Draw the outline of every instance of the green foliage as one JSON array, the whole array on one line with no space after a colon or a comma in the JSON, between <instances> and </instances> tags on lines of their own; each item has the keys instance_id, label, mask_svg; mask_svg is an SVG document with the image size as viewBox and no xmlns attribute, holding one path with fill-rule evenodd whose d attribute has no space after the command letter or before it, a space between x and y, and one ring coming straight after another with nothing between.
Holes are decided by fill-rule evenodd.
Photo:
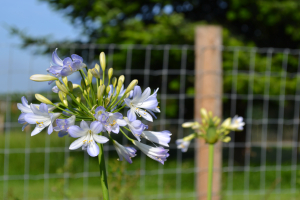
<instances>
[{"instance_id":1,"label":"green foliage","mask_svg":"<svg viewBox=\"0 0 300 200\"><path fill-rule=\"evenodd\" d=\"M92 0L88 1L76 0L39 0L47 3L55 10L64 14L77 29L81 30L83 35L88 39L87 43L108 44L112 43L119 44L194 44L195 26L206 24L214 24L223 26L223 46L242 46L253 47L258 46L262 47L299 48L300 44L299 24L300 20L300 2L294 1L230 0L206 0L202 1L198 0L177 0L173 1L165 0L128 1L120 0ZM289 55L287 67L283 69L284 54L273 54L270 62L267 53L254 53L255 68L251 69L251 52L240 50L234 58L235 53L225 50L223 54L224 84L223 89L224 93L229 93L234 90L239 94L246 94L250 92L257 94L279 95L283 90L285 94L295 94L296 86L299 82L297 71L298 65L298 57ZM49 36L38 38L30 36L16 28L11 28L11 33L17 35L22 38L24 47L33 45L47 47L38 49L40 52L47 53L53 51L54 44L59 45L61 54L66 55L71 51L67 48L69 44L81 44L83 41L51 41ZM108 62L113 61L115 70L126 68L127 49L115 50L113 56L108 56ZM161 70L163 61L163 51L151 51L151 70ZM132 69L142 69L145 63L145 51L133 51ZM170 51L168 68L175 69L180 69L181 57L181 51ZM168 89L172 94L178 93L180 89L180 76L168 76ZM185 94L194 95L194 83L193 76L186 76ZM187 52L187 70L194 70L194 52ZM159 79L164 77L150 77L151 87L161 87L162 83ZM170 101L167 105L169 110L176 107L176 101ZM174 9L167 13L162 10L167 4ZM176 117L177 111L168 111L167 117ZM280 74L286 74L286 79L281 79ZM144 75L133 77L142 80ZM193 109L192 105L187 105L186 109ZM82 54L82 50L76 50L75 53ZM234 74L231 70L236 70L238 74ZM98 57L96 52L94 60Z\"/></svg>"}]
</instances>

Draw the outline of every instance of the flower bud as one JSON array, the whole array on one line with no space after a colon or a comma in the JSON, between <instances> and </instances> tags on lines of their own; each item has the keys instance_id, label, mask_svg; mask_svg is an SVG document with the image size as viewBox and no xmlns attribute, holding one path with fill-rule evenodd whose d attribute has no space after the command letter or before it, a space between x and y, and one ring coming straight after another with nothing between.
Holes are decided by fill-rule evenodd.
<instances>
[{"instance_id":1,"label":"flower bud","mask_svg":"<svg viewBox=\"0 0 300 200\"><path fill-rule=\"evenodd\" d=\"M132 81L131 82L127 88L125 92L125 94L129 93L130 91L134 89L134 87L138 84L138 80L136 79Z\"/></svg>"},{"instance_id":2,"label":"flower bud","mask_svg":"<svg viewBox=\"0 0 300 200\"><path fill-rule=\"evenodd\" d=\"M115 87L117 82L117 78L115 77L112 78L112 83L113 87Z\"/></svg>"},{"instance_id":3,"label":"flower bud","mask_svg":"<svg viewBox=\"0 0 300 200\"><path fill-rule=\"evenodd\" d=\"M93 83L92 82L93 74L92 76L91 70L88 70L87 76L88 78L89 84Z\"/></svg>"},{"instance_id":4,"label":"flower bud","mask_svg":"<svg viewBox=\"0 0 300 200\"><path fill-rule=\"evenodd\" d=\"M35 98L39 101L46 104L53 104L51 101L42 95L38 94L35 94Z\"/></svg>"},{"instance_id":5,"label":"flower bud","mask_svg":"<svg viewBox=\"0 0 300 200\"><path fill-rule=\"evenodd\" d=\"M196 122L186 122L182 124L183 129L184 128L188 128L192 127L195 123Z\"/></svg>"},{"instance_id":6,"label":"flower bud","mask_svg":"<svg viewBox=\"0 0 300 200\"><path fill-rule=\"evenodd\" d=\"M91 71L92 75L96 78L100 78L100 71L99 71L95 68L91 69Z\"/></svg>"},{"instance_id":7,"label":"flower bud","mask_svg":"<svg viewBox=\"0 0 300 200\"><path fill-rule=\"evenodd\" d=\"M62 80L66 87L68 84L68 80L67 76L63 76L65 77L62 77Z\"/></svg>"},{"instance_id":8,"label":"flower bud","mask_svg":"<svg viewBox=\"0 0 300 200\"><path fill-rule=\"evenodd\" d=\"M73 89L75 89L79 87L79 85L77 84L73 84Z\"/></svg>"},{"instance_id":9,"label":"flower bud","mask_svg":"<svg viewBox=\"0 0 300 200\"><path fill-rule=\"evenodd\" d=\"M100 61L100 64L103 71L105 71L106 66L106 62L105 53L103 52L101 52L99 57Z\"/></svg>"},{"instance_id":10,"label":"flower bud","mask_svg":"<svg viewBox=\"0 0 300 200\"><path fill-rule=\"evenodd\" d=\"M230 129L231 122L231 118L228 118L225 120L224 121L221 125L221 127L225 128L226 129Z\"/></svg>"},{"instance_id":11,"label":"flower bud","mask_svg":"<svg viewBox=\"0 0 300 200\"><path fill-rule=\"evenodd\" d=\"M100 73L100 66L96 63L94 68Z\"/></svg>"},{"instance_id":12,"label":"flower bud","mask_svg":"<svg viewBox=\"0 0 300 200\"><path fill-rule=\"evenodd\" d=\"M69 87L70 92L73 92L73 85L71 81L68 81L67 83L68 89Z\"/></svg>"},{"instance_id":13,"label":"flower bud","mask_svg":"<svg viewBox=\"0 0 300 200\"><path fill-rule=\"evenodd\" d=\"M201 108L200 111L201 117L205 119L208 119L208 114L206 110L207 109Z\"/></svg>"},{"instance_id":14,"label":"flower bud","mask_svg":"<svg viewBox=\"0 0 300 200\"><path fill-rule=\"evenodd\" d=\"M66 107L68 107L68 103L66 99L65 100L64 98L63 103Z\"/></svg>"},{"instance_id":15,"label":"flower bud","mask_svg":"<svg viewBox=\"0 0 300 200\"><path fill-rule=\"evenodd\" d=\"M124 75L122 75L119 77L118 84L121 82L123 84L125 80L125 79Z\"/></svg>"},{"instance_id":16,"label":"flower bud","mask_svg":"<svg viewBox=\"0 0 300 200\"><path fill-rule=\"evenodd\" d=\"M223 142L227 143L231 141L231 138L229 136L225 136L227 137L223 138Z\"/></svg>"},{"instance_id":17,"label":"flower bud","mask_svg":"<svg viewBox=\"0 0 300 200\"><path fill-rule=\"evenodd\" d=\"M64 100L66 95L64 95L66 94L61 91L59 91L58 94L59 98L61 101L62 103L63 101Z\"/></svg>"},{"instance_id":18,"label":"flower bud","mask_svg":"<svg viewBox=\"0 0 300 200\"><path fill-rule=\"evenodd\" d=\"M113 68L110 68L108 71L108 77L110 80L113 74Z\"/></svg>"},{"instance_id":19,"label":"flower bud","mask_svg":"<svg viewBox=\"0 0 300 200\"><path fill-rule=\"evenodd\" d=\"M110 86L107 86L106 89L106 94L109 94L110 90Z\"/></svg>"},{"instance_id":20,"label":"flower bud","mask_svg":"<svg viewBox=\"0 0 300 200\"><path fill-rule=\"evenodd\" d=\"M67 94L69 93L66 87L59 82L60 81L55 81L56 84L59 89L63 92Z\"/></svg>"},{"instance_id":21,"label":"flower bud","mask_svg":"<svg viewBox=\"0 0 300 200\"><path fill-rule=\"evenodd\" d=\"M81 100L81 95L77 97L76 98L76 99L80 104Z\"/></svg>"},{"instance_id":22,"label":"flower bud","mask_svg":"<svg viewBox=\"0 0 300 200\"><path fill-rule=\"evenodd\" d=\"M103 81L104 80L100 79L100 86L103 85Z\"/></svg>"},{"instance_id":23,"label":"flower bud","mask_svg":"<svg viewBox=\"0 0 300 200\"><path fill-rule=\"evenodd\" d=\"M34 76L33 74L30 78L30 80L38 82L44 82L46 81L59 80L55 77L50 75L36 74Z\"/></svg>"},{"instance_id":24,"label":"flower bud","mask_svg":"<svg viewBox=\"0 0 300 200\"><path fill-rule=\"evenodd\" d=\"M105 85L102 85L98 87L97 92L97 96L98 100L102 100L104 91L105 89Z\"/></svg>"}]
</instances>

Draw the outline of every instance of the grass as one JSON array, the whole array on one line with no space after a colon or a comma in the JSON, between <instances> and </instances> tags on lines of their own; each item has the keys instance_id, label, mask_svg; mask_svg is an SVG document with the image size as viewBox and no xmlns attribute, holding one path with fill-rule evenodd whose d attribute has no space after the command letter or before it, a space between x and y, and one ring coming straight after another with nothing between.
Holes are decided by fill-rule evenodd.
<instances>
[{"instance_id":1,"label":"grass","mask_svg":"<svg viewBox=\"0 0 300 200\"><path fill-rule=\"evenodd\" d=\"M85 197L93 197L96 199L101 199L101 189L99 183L97 158L92 158L80 150L63 152L63 147L68 146L73 139L66 137L62 139L53 134L49 136L44 132L34 137L30 137L30 133L18 132L13 131L9 136L9 148L11 152L8 158L8 166L7 171L9 176L17 178L21 178L21 180L10 180L6 182L0 179L0 198L13 199L11 200L24 199L24 191L28 195L28 199L32 200L48 198L49 199L73 199ZM157 194L161 194L171 197L163 199L175 199L175 195L181 193L181 198L176 199L194 199L195 183L194 163L192 154L184 154L182 164L176 161L177 151L172 151L170 157L164 166L146 157L142 156L140 152L133 160L133 164L117 161L117 155L113 148L108 155L109 183L110 193L113 200L124 199L133 200L143 196L149 199L155 199ZM222 178L222 199L227 200L236 200L240 199L255 200L266 199L271 200L276 199L280 196L283 200L290 199L299 199L300 193L294 193L290 192L292 175L291 170L281 170L282 179L278 181L276 178L276 171L266 171L265 176L265 187L267 195L258 194L260 187L260 171L249 171L249 179L245 179L245 172L224 172ZM8 138L4 135L0 135L0 149L5 149L5 139L8 143ZM27 173L32 177L28 182L28 187L24 184L23 175ZM31 148L29 160L25 161L25 148ZM276 194L276 188L277 184L281 184L282 194ZM0 154L0 164L5 162L5 156L2 151ZM183 173L179 176L176 175L176 167L181 167ZM146 176L141 176L139 172L144 168L147 172ZM45 172L50 174L50 179L44 179L43 175ZM3 164L0 167L0 176L3 176L4 168ZM44 153L45 146L51 148L49 153ZM65 180L63 177L65 172L69 173L69 178ZM84 171L89 171L89 177L83 177ZM232 184L232 195L228 189L229 183ZM3 195L3 188L7 189L6 195ZM270 167L276 163L267 162ZM258 166L253 160L253 167ZM227 166L225 159L222 165ZM290 163L282 163L284 167ZM159 174L163 169L165 174ZM250 193L243 193L249 189ZM25 168L26 161L28 168ZM245 184L249 186L245 189ZM226 158L226 150L225 153L224 158ZM299 191L299 184L297 190Z\"/></svg>"}]
</instances>

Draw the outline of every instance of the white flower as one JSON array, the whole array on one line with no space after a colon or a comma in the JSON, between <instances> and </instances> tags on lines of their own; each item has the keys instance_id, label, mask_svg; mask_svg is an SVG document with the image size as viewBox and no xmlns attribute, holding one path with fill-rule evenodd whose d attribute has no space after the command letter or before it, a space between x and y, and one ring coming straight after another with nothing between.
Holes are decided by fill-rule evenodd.
<instances>
[{"instance_id":1,"label":"white flower","mask_svg":"<svg viewBox=\"0 0 300 200\"><path fill-rule=\"evenodd\" d=\"M148 126L144 124L139 120L130 121L127 117L124 117L124 119L126 122L128 126L132 133L137 139L138 141L142 140L140 139L140 135L142 134L142 131L148 128Z\"/></svg>"},{"instance_id":2,"label":"white flower","mask_svg":"<svg viewBox=\"0 0 300 200\"><path fill-rule=\"evenodd\" d=\"M230 126L231 130L236 131L241 131L243 130L243 126L246 124L243 122L243 117L238 117L237 115L232 119L231 124Z\"/></svg>"},{"instance_id":3,"label":"white flower","mask_svg":"<svg viewBox=\"0 0 300 200\"><path fill-rule=\"evenodd\" d=\"M135 140L134 139L133 144L136 146L145 154L152 159L153 159L161 163L163 165L166 160L166 158L170 155L166 152L170 151L167 149L162 148L164 147L154 147L147 145L146 145Z\"/></svg>"},{"instance_id":4,"label":"white flower","mask_svg":"<svg viewBox=\"0 0 300 200\"><path fill-rule=\"evenodd\" d=\"M49 114L47 105L43 103L41 103L38 109L34 104L30 104L30 107L33 113L27 113L24 117L25 121L30 124L36 124L36 128L32 131L31 136L33 136L39 133L45 128L49 125L47 133L50 134L53 132L53 127L52 123L56 120L55 119L59 117L61 113L50 113Z\"/></svg>"},{"instance_id":5,"label":"white flower","mask_svg":"<svg viewBox=\"0 0 300 200\"><path fill-rule=\"evenodd\" d=\"M182 152L186 152L190 144L190 140L187 141L183 139L177 139L176 141L177 147L179 150L180 148Z\"/></svg>"},{"instance_id":6,"label":"white flower","mask_svg":"<svg viewBox=\"0 0 300 200\"><path fill-rule=\"evenodd\" d=\"M166 130L164 131L159 132L149 131L143 131L141 136L148 140L161 145L169 147L168 143L169 143L171 139L170 136L173 135L169 132L171 131Z\"/></svg>"},{"instance_id":7,"label":"white flower","mask_svg":"<svg viewBox=\"0 0 300 200\"><path fill-rule=\"evenodd\" d=\"M142 117L147 120L152 122L153 120L152 116L149 114L151 114L155 117L154 113L152 112L160 112L159 107L158 109L158 104L157 97L156 99L158 89L154 91L155 92L151 95L150 96L151 90L148 86L142 94L141 89L139 86L135 86L133 92L133 99L126 98L124 100L126 104L130 109L129 111L128 109L127 117L128 117L130 121L132 121L136 120L136 114L141 117Z\"/></svg>"},{"instance_id":8,"label":"white flower","mask_svg":"<svg viewBox=\"0 0 300 200\"><path fill-rule=\"evenodd\" d=\"M130 163L132 163L132 162L131 158L136 156L136 149L135 149L132 147L125 147L117 142L118 141L113 140L113 143L115 147L119 157L119 160L122 161L124 157L126 161Z\"/></svg>"},{"instance_id":9,"label":"white flower","mask_svg":"<svg viewBox=\"0 0 300 200\"><path fill-rule=\"evenodd\" d=\"M86 122L82 120L81 124L80 122L80 127L75 125L69 127L68 132L71 137L78 138L78 137L80 138L76 140L70 145L69 149L72 150L82 147L83 150L87 150L88 154L93 157L97 156L99 153L99 148L96 142L99 143L105 143L109 140L105 137L97 134L101 132L102 128L103 128L101 123L97 121L92 122L89 127L87 123Z\"/></svg>"}]
</instances>

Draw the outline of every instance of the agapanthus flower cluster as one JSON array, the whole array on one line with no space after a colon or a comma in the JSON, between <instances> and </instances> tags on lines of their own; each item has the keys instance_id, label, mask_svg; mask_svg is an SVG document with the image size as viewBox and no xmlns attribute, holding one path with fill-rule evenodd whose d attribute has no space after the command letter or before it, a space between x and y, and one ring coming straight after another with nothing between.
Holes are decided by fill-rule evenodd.
<instances>
[{"instance_id":1,"label":"agapanthus flower cluster","mask_svg":"<svg viewBox=\"0 0 300 200\"><path fill-rule=\"evenodd\" d=\"M176 140L177 148L182 150L180 151L185 152L187 151L191 141L195 138L201 138L205 140L207 144L214 144L219 141L228 142L232 139L227 135L232 131L242 131L245 124L243 121L243 117L240 117L236 116L232 118L228 118L220 125L221 120L219 117L213 116L212 112L207 112L203 107L200 111L201 115L202 123L196 122L187 122L182 124L182 127L186 128L190 128L195 132L181 139Z\"/></svg>"},{"instance_id":2,"label":"agapanthus flower cluster","mask_svg":"<svg viewBox=\"0 0 300 200\"><path fill-rule=\"evenodd\" d=\"M119 78L113 77L113 69L110 68L106 76L105 70L106 66L105 55L102 51L100 55L100 65L97 63L93 69L88 69L84 63L82 57L74 54L62 60L57 54L57 48L52 55L52 63L47 70L50 74L45 75L37 74L30 77L31 80L39 82L49 81L49 85L54 81L56 85L51 90L58 95L60 102L54 103L40 94L34 95L42 104L29 104L25 97L22 97L22 104L17 104L22 113L19 118L19 123L24 124L23 129L30 123L36 126L31 135L36 135L47 127L47 133L58 132L59 137L69 136L77 139L71 143L69 149L72 150L80 148L87 151L90 156L94 157L99 154L100 145L106 143L111 140L119 156L121 162L124 158L127 162L132 163L132 158L136 156L136 150L133 146L127 147L122 145L114 139L114 134L122 134L135 146L148 156L153 159L163 164L169 155L168 150L161 146L169 146L171 132L167 131L155 132L147 130L148 126L141 121L141 119L151 122L156 118L155 114L160 112L158 105L157 94L158 88L152 93L149 87L142 91L141 87L137 85L139 81L133 80L125 89L124 84L125 78L122 74ZM78 72L82 78L81 84L74 84L68 80L67 76L71 75ZM141 143L141 138L148 140L154 145L152 146ZM122 115L121 110L128 108L127 116Z\"/></svg>"}]
</instances>

